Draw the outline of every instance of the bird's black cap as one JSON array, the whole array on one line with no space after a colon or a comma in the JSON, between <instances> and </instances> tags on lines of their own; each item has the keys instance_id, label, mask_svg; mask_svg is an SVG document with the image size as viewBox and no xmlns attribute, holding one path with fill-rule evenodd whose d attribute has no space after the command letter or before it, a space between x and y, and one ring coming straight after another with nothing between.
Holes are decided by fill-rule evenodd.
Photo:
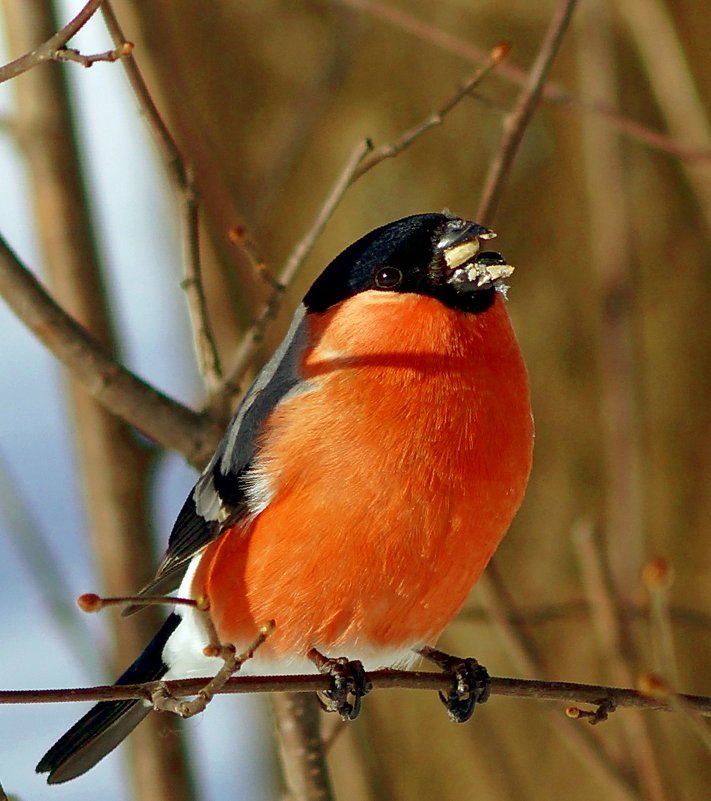
<instances>
[{"instance_id":1,"label":"bird's black cap","mask_svg":"<svg viewBox=\"0 0 711 801\"><path fill-rule=\"evenodd\" d=\"M375 229L348 247L330 263L316 280L304 298L304 303L310 312L322 312L334 305L366 290L421 294L433 297L452 308L474 313L483 311L493 303L496 286L490 282L477 285L469 281L454 280L454 275L476 262L480 240L495 237L494 233L480 225L445 213L429 213L406 217Z\"/></svg>"}]
</instances>

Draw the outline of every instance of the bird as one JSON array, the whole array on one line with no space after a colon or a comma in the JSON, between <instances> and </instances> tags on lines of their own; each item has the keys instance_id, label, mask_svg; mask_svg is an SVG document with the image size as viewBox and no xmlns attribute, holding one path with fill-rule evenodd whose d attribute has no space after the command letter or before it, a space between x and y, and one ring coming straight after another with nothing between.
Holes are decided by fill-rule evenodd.
<instances>
[{"instance_id":1,"label":"bird","mask_svg":"<svg viewBox=\"0 0 711 801\"><path fill-rule=\"evenodd\" d=\"M490 229L447 212L414 214L378 227L345 248L314 281L295 312L287 334L246 392L213 456L180 509L156 576L138 595L143 598L174 592L189 603L177 604L153 640L115 684L215 675L222 663L211 643L244 650L266 624L274 629L241 670L259 675L326 670L335 676L331 707L353 718L367 687L350 680L378 667L410 667L423 655L449 668L445 655L431 647L464 603L510 525L522 501L531 469L534 434L527 369L506 308L506 280L513 269L498 252L482 250L482 243L496 236ZM100 702L49 749L36 768L51 785L79 777L118 745L153 708L143 700ZM443 697L455 719L466 719L475 700L486 700L483 679L479 693L463 705L457 691ZM357 700L349 705L338 692L345 687Z\"/></svg>"}]
</instances>

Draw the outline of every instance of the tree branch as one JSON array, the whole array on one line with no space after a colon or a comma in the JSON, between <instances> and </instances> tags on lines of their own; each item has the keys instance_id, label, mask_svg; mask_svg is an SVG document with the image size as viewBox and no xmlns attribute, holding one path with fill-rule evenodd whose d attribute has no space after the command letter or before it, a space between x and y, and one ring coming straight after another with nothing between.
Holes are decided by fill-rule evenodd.
<instances>
[{"instance_id":1,"label":"tree branch","mask_svg":"<svg viewBox=\"0 0 711 801\"><path fill-rule=\"evenodd\" d=\"M77 51L65 51L65 45L77 32L83 28L100 7L104 0L89 0L76 16L55 34L39 46L5 65L0 68L0 83L9 80L46 61L55 60L79 60ZM116 60L105 58L99 58L95 56L93 60ZM74 56L68 56L66 52L72 52ZM120 53L116 58L121 57L125 53ZM123 42L122 46L127 43Z\"/></svg>"},{"instance_id":2,"label":"tree branch","mask_svg":"<svg viewBox=\"0 0 711 801\"><path fill-rule=\"evenodd\" d=\"M424 120L406 131L395 141L383 145L374 150L371 141L359 143L328 196L311 228L293 250L277 277L275 290L265 304L250 329L245 333L242 342L233 359L227 384L228 389L239 383L257 351L267 323L275 316L281 294L290 283L348 188L357 180L384 160L397 156L411 145L432 127L442 124L446 116L469 95L473 90L508 54L508 46L500 43L490 52L487 64L468 80L432 114Z\"/></svg>"},{"instance_id":3,"label":"tree branch","mask_svg":"<svg viewBox=\"0 0 711 801\"><path fill-rule=\"evenodd\" d=\"M191 462L199 467L207 461L222 433L221 427L208 416L194 412L173 400L116 362L96 340L58 305L0 235L0 294L14 312L32 332L71 372L90 394L110 410L164 446L181 452Z\"/></svg>"},{"instance_id":4,"label":"tree branch","mask_svg":"<svg viewBox=\"0 0 711 801\"><path fill-rule=\"evenodd\" d=\"M610 686L498 677L491 677L491 695L524 698L568 704L588 704L597 706L606 701L612 701L617 708L672 712L675 706L667 692L660 688L658 696L647 695L635 690ZM101 686L94 687L40 690L0 690L0 704L25 704L100 701L138 699L150 700L160 681L141 684ZM329 690L330 678L319 674L300 675L262 677L258 676L238 676L231 678L219 692L228 694L313 692ZM453 678L450 674L426 671L378 670L369 673L368 678L374 689L403 689L436 691L450 688ZM711 717L711 697L687 694L674 695L688 710L703 717ZM172 695L189 696L198 693L205 685L205 678L163 681Z\"/></svg>"},{"instance_id":5,"label":"tree branch","mask_svg":"<svg viewBox=\"0 0 711 801\"><path fill-rule=\"evenodd\" d=\"M124 41L112 49L104 52L86 55L74 48L69 48L65 47L57 50L53 59L62 62L72 62L77 63L86 68L89 68L99 62L104 62L111 63L124 58L132 52L134 45L130 42Z\"/></svg>"},{"instance_id":6,"label":"tree branch","mask_svg":"<svg viewBox=\"0 0 711 801\"><path fill-rule=\"evenodd\" d=\"M504 132L498 151L490 165L476 218L481 224L488 225L496 209L506 176L512 164L526 129L539 102L545 79L557 54L578 0L563 0L550 22L545 36L530 72L524 89L521 93L511 113L504 121Z\"/></svg>"},{"instance_id":7,"label":"tree branch","mask_svg":"<svg viewBox=\"0 0 711 801\"><path fill-rule=\"evenodd\" d=\"M505 43L499 43L488 55L488 60L472 77L465 81L459 89L436 111L419 123L406 131L396 140L391 143L387 143L375 149L373 153L363 161L353 176L353 182L384 160L397 156L410 146L413 142L433 127L443 124L447 115L467 97L472 95L473 90L507 57L511 47Z\"/></svg>"},{"instance_id":8,"label":"tree branch","mask_svg":"<svg viewBox=\"0 0 711 801\"><path fill-rule=\"evenodd\" d=\"M280 296L291 281L311 249L353 180L353 176L365 156L372 148L372 144L368 139L358 143L329 193L312 225L305 235L292 251L277 277L277 289L266 302L258 314L255 321L245 334L232 362L228 375L227 386L228 390L235 384L239 384L246 370L257 352L267 323L276 314Z\"/></svg>"},{"instance_id":9,"label":"tree branch","mask_svg":"<svg viewBox=\"0 0 711 801\"><path fill-rule=\"evenodd\" d=\"M707 147L694 147L685 145L622 114L609 104L579 96L569 91L557 82L547 81L543 88L543 95L546 101L581 112L595 115L616 131L651 148L664 152L688 162L711 161L711 149ZM362 11L444 51L474 63L486 62L487 53L475 45L437 28L400 9L369 0L337 0L343 5ZM524 86L528 79L528 72L512 63L505 63L500 70L501 77L514 84Z\"/></svg>"},{"instance_id":10,"label":"tree branch","mask_svg":"<svg viewBox=\"0 0 711 801\"><path fill-rule=\"evenodd\" d=\"M137 101L159 148L180 200L183 253L185 276L182 284L186 297L199 369L209 394L213 395L224 384L220 359L208 312L202 277L200 253L200 234L199 201L193 167L186 164L178 145L170 132L153 99L135 59L131 56L123 60L123 67ZM105 0L102 9L104 21L115 45L119 49L126 38L109 0Z\"/></svg>"}]
</instances>

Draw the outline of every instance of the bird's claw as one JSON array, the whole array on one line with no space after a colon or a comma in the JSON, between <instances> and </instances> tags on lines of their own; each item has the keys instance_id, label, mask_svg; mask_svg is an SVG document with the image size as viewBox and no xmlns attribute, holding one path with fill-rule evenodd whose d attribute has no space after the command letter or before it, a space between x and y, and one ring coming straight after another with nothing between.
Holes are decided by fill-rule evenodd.
<instances>
[{"instance_id":1,"label":"bird's claw","mask_svg":"<svg viewBox=\"0 0 711 801\"><path fill-rule=\"evenodd\" d=\"M362 698L372 689L372 685L368 679L362 663L357 660L349 660L345 657L333 658L326 657L315 649L311 649L308 655L321 673L330 676L332 685L330 689L316 694L321 708L328 712L337 712L342 720L353 720L359 715L362 703Z\"/></svg>"},{"instance_id":2,"label":"bird's claw","mask_svg":"<svg viewBox=\"0 0 711 801\"><path fill-rule=\"evenodd\" d=\"M466 722L472 715L476 706L486 702L490 696L491 682L488 670L472 657L464 658L453 656L429 647L425 647L419 651L422 656L437 665L444 671L452 674L453 680L450 688L447 692L439 691L439 697L447 709L449 717L455 722L460 723Z\"/></svg>"}]
</instances>

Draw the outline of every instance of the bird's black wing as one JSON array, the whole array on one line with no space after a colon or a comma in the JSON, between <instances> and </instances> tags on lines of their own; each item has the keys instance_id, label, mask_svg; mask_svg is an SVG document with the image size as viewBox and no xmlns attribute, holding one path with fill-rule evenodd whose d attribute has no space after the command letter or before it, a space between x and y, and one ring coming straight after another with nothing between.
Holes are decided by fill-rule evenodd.
<instances>
[{"instance_id":1,"label":"bird's black wing","mask_svg":"<svg viewBox=\"0 0 711 801\"><path fill-rule=\"evenodd\" d=\"M301 357L308 340L307 322L305 318L305 308L302 303L297 309L286 337L257 376L234 415L215 453L186 500L172 529L166 553L153 580L140 591L139 595L162 595L172 591L178 586L192 557L208 544L217 538L226 527L259 511L251 506L243 479L258 451L258 440L264 421L285 396L308 389L299 372ZM126 609L124 614L129 614L141 607L133 606Z\"/></svg>"},{"instance_id":2,"label":"bird's black wing","mask_svg":"<svg viewBox=\"0 0 711 801\"><path fill-rule=\"evenodd\" d=\"M42 758L36 768L36 772L49 774L47 781L52 785L68 781L86 772L118 745L152 709L150 705L139 699L99 702L56 742ZM172 613L162 627L140 656L122 675L114 684L121 685L133 684L159 680L166 673L167 668L162 659L163 648L180 621L178 615Z\"/></svg>"}]
</instances>

